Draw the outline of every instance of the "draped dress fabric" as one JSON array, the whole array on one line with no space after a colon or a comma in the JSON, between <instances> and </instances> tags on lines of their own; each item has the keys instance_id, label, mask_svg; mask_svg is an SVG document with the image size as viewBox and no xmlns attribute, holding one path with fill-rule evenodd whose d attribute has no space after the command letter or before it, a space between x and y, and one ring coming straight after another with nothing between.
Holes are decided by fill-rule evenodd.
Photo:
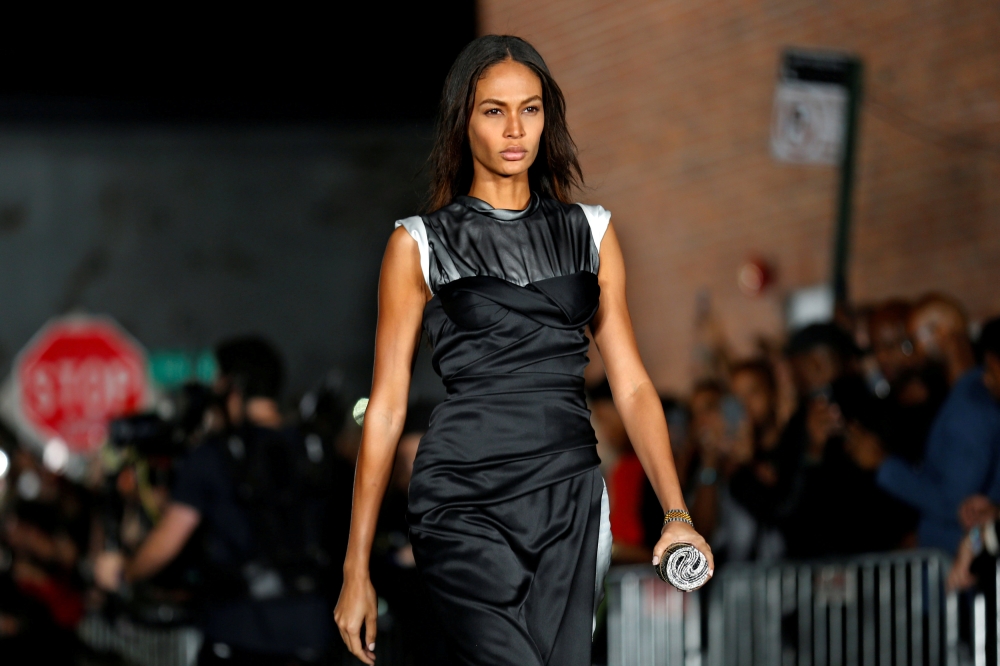
<instances>
[{"instance_id":1,"label":"draped dress fabric","mask_svg":"<svg viewBox=\"0 0 1000 666\"><path fill-rule=\"evenodd\" d=\"M459 663L481 665L589 665L594 609L611 552L606 495L583 389L588 346L585 330L599 306L599 245L610 216L602 207L565 204L535 196L524 211L495 210L481 200L466 196L431 214L400 221L420 246L422 270L433 295L424 312L424 329L433 347L432 365L445 384L448 397L433 411L428 432L419 444L409 491L408 515L415 558Z\"/></svg>"}]
</instances>

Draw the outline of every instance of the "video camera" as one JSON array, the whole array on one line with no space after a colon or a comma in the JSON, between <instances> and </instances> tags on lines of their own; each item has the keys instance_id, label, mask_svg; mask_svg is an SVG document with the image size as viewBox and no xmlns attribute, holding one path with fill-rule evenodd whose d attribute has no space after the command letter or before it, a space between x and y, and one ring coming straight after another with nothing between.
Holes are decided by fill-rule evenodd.
<instances>
[{"instance_id":1,"label":"video camera","mask_svg":"<svg viewBox=\"0 0 1000 666\"><path fill-rule=\"evenodd\" d=\"M208 387L188 383L175 395L165 411L169 419L158 413L143 413L112 420L108 428L108 444L102 453L105 482L103 521L105 548L133 555L160 519L170 499L170 491L178 461L203 437L206 412L218 405L217 399ZM183 552L162 572L148 581L136 585L120 597L109 599L106 610L111 615L123 613L146 625L162 626L190 622L192 607L201 584L200 550L193 538Z\"/></svg>"},{"instance_id":2,"label":"video camera","mask_svg":"<svg viewBox=\"0 0 1000 666\"><path fill-rule=\"evenodd\" d=\"M209 387L195 383L186 384L165 404L166 408L158 412L143 413L112 420L109 425L109 443L118 450L131 447L145 455L155 456L176 455L188 449L203 426L206 412L215 407L220 407L220 400Z\"/></svg>"}]
</instances>

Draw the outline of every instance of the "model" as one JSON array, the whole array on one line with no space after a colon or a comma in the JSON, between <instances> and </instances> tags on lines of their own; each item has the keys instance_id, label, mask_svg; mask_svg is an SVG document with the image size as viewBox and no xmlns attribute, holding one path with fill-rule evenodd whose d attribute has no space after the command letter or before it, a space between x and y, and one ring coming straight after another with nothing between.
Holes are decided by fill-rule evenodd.
<instances>
[{"instance_id":1,"label":"model","mask_svg":"<svg viewBox=\"0 0 1000 666\"><path fill-rule=\"evenodd\" d=\"M379 505L386 487L406 411L412 363L423 327L434 348L432 362L447 388L447 399L433 412L429 430L419 445L409 492L408 518L415 558L458 662L471 665L589 666L594 611L609 563L611 542L606 495L584 393L588 324L604 361L616 405L666 515L653 563L675 542L691 543L711 559L710 548L691 526L677 478L660 401L639 357L626 304L624 263L608 210L570 202L570 193L583 179L567 127L563 96L536 49L517 37L487 35L472 42L457 58L446 81L432 163L432 213L399 221L386 249L380 280L374 375L356 474L351 531L336 621L348 648L367 665L375 663L377 600L367 569Z\"/></svg>"}]
</instances>

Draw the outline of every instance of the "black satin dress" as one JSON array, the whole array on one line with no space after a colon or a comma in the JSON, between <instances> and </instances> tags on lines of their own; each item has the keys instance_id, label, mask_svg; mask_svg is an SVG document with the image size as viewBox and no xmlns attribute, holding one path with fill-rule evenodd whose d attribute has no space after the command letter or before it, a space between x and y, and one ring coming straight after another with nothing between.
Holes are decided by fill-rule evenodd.
<instances>
[{"instance_id":1,"label":"black satin dress","mask_svg":"<svg viewBox=\"0 0 1000 666\"><path fill-rule=\"evenodd\" d=\"M589 666L603 486L583 385L588 346L585 329L599 307L598 246L583 208L536 197L524 211L495 210L477 198L459 197L454 203L430 215L403 221L416 239L425 234L421 262L433 295L424 312L424 328L434 348L432 362L447 388L447 398L432 414L429 430L419 445L409 492L408 515L415 558L460 664Z\"/></svg>"}]
</instances>

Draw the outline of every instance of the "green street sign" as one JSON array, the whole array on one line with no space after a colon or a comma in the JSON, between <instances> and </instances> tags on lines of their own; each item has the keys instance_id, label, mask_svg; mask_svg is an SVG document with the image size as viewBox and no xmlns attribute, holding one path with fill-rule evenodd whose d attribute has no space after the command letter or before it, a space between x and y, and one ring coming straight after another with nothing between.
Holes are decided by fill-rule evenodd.
<instances>
[{"instance_id":1,"label":"green street sign","mask_svg":"<svg viewBox=\"0 0 1000 666\"><path fill-rule=\"evenodd\" d=\"M149 376L159 387L167 390L176 388L188 382L195 381L206 384L211 384L216 378L218 370L216 360L211 350L154 350L149 353Z\"/></svg>"}]
</instances>

